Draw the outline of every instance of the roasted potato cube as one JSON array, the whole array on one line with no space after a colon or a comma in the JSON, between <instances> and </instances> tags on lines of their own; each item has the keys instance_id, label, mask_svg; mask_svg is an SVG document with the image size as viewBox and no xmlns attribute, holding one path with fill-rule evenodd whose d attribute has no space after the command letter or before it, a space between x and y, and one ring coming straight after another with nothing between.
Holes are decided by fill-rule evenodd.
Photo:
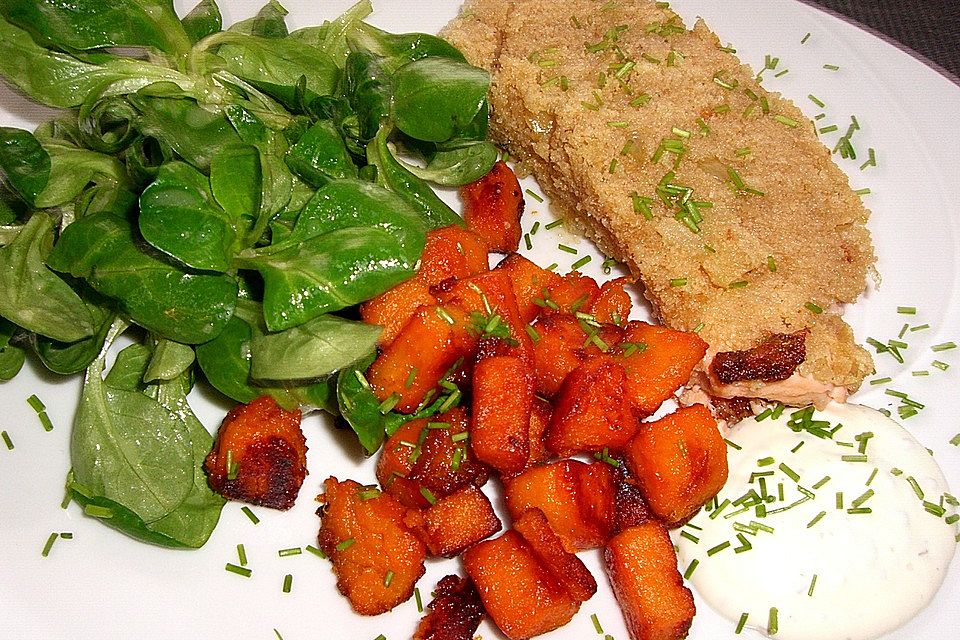
<instances>
[{"instance_id":1,"label":"roasted potato cube","mask_svg":"<svg viewBox=\"0 0 960 640\"><path fill-rule=\"evenodd\" d=\"M406 423L388 438L381 451L376 470L377 478L382 488L406 506L419 509L428 507L431 499L439 499L449 495L468 485L482 486L488 478L488 468L470 455L467 441L468 418L463 408L457 408L429 419L417 419Z\"/></svg>"},{"instance_id":2,"label":"roasted potato cube","mask_svg":"<svg viewBox=\"0 0 960 640\"><path fill-rule=\"evenodd\" d=\"M453 575L447 575L438 582L433 599L427 606L428 612L421 620L412 640L473 640L483 616L484 608L474 585L469 579Z\"/></svg>"},{"instance_id":3,"label":"roasted potato cube","mask_svg":"<svg viewBox=\"0 0 960 640\"><path fill-rule=\"evenodd\" d=\"M437 394L439 381L447 375L458 361L470 357L476 346L477 339L469 319L458 307L449 305L420 307L391 344L385 348L367 371L367 377L374 392L382 402L395 394L398 399L395 410L406 413L413 413L419 405Z\"/></svg>"},{"instance_id":4,"label":"roasted potato cube","mask_svg":"<svg viewBox=\"0 0 960 640\"><path fill-rule=\"evenodd\" d=\"M551 271L544 269L525 257L515 253L509 255L496 266L494 270L504 272L509 276L522 320L526 323L531 322L546 306L544 298L544 292L556 287L561 283L561 276Z\"/></svg>"},{"instance_id":5,"label":"roasted potato cube","mask_svg":"<svg viewBox=\"0 0 960 640\"><path fill-rule=\"evenodd\" d=\"M489 173L481 179L460 188L460 194L464 203L464 219L469 229L485 240L491 251L500 252L516 251L519 246L521 231L520 219L524 208L524 202L520 185L515 174L505 162L497 161Z\"/></svg>"},{"instance_id":6,"label":"roasted potato cube","mask_svg":"<svg viewBox=\"0 0 960 640\"><path fill-rule=\"evenodd\" d=\"M468 485L448 496L438 499L435 503L412 518L408 518L406 522L421 532L431 554L436 556L451 557L457 556L470 546L500 531L502 525L494 510L488 497L478 488L472 485Z\"/></svg>"},{"instance_id":7,"label":"roasted potato cube","mask_svg":"<svg viewBox=\"0 0 960 640\"><path fill-rule=\"evenodd\" d=\"M590 308L600 292L600 287L593 278L574 271L561 276L558 282L548 289L547 295L544 301L546 305L540 313L564 313L571 314L579 312L585 312Z\"/></svg>"},{"instance_id":8,"label":"roasted potato cube","mask_svg":"<svg viewBox=\"0 0 960 640\"><path fill-rule=\"evenodd\" d=\"M529 365L517 356L496 356L480 360L474 367L472 411L472 423L470 431L470 446L477 459L506 475L517 473L525 467L530 457L530 428L531 412L534 399L534 384L533 373Z\"/></svg>"},{"instance_id":9,"label":"roasted potato cube","mask_svg":"<svg viewBox=\"0 0 960 640\"><path fill-rule=\"evenodd\" d=\"M654 422L641 423L640 428L625 450L628 467L640 486L652 511L669 527L678 526L694 515L698 509L715 495L726 481L728 469L726 447L715 420L708 409L701 404L679 409Z\"/></svg>"},{"instance_id":10,"label":"roasted potato cube","mask_svg":"<svg viewBox=\"0 0 960 640\"><path fill-rule=\"evenodd\" d=\"M557 396L545 442L548 450L564 458L579 453L592 453L607 449L619 449L627 443L637 430L638 424L624 399L626 376L622 365L611 357L599 356L582 364L567 376Z\"/></svg>"},{"instance_id":11,"label":"roasted potato cube","mask_svg":"<svg viewBox=\"0 0 960 640\"><path fill-rule=\"evenodd\" d=\"M695 333L679 331L665 327L632 320L626 326L623 339L614 351L619 354L627 373L627 397L638 417L645 417L654 413L664 401L671 397L677 389L687 383L693 369L704 357L708 345Z\"/></svg>"},{"instance_id":12,"label":"roasted potato cube","mask_svg":"<svg viewBox=\"0 0 960 640\"><path fill-rule=\"evenodd\" d=\"M409 598L413 593L415 583L425 572L426 545L403 523L407 509L391 496L349 480L341 482L331 476L324 483L324 494L317 498L323 506L318 510L322 520L317 544L331 559L339 591L348 598L355 612L365 615L375 615L388 611Z\"/></svg>"},{"instance_id":13,"label":"roasted potato cube","mask_svg":"<svg viewBox=\"0 0 960 640\"><path fill-rule=\"evenodd\" d=\"M457 306L465 312L471 323L471 330L480 338L497 337L509 344L511 353L518 355L528 362L532 363L532 342L520 317L512 287L508 276L501 271L496 270L459 280L447 280L430 289L442 303Z\"/></svg>"},{"instance_id":14,"label":"roasted potato cube","mask_svg":"<svg viewBox=\"0 0 960 640\"><path fill-rule=\"evenodd\" d=\"M633 281L625 276L605 282L601 287L598 295L592 302L587 311L594 316L595 320L602 323L611 323L619 326L626 324L632 309L632 300L624 287Z\"/></svg>"},{"instance_id":15,"label":"roasted potato cube","mask_svg":"<svg viewBox=\"0 0 960 640\"><path fill-rule=\"evenodd\" d=\"M544 514L539 509L531 509L522 514L514 523L514 529L524 537L540 560L578 602L583 602L595 594L597 587L595 580L581 560L575 555L565 550L559 537L551 528Z\"/></svg>"},{"instance_id":16,"label":"roasted potato cube","mask_svg":"<svg viewBox=\"0 0 960 640\"><path fill-rule=\"evenodd\" d=\"M558 628L569 622L578 610L581 604L543 563L528 542L517 531L509 530L497 538L483 541L467 549L462 556L465 569L475 585L488 615L507 637L513 640L524 640Z\"/></svg>"},{"instance_id":17,"label":"roasted potato cube","mask_svg":"<svg viewBox=\"0 0 960 640\"><path fill-rule=\"evenodd\" d=\"M536 509L544 514L551 528L560 539L566 551L572 553L582 550L602 547L609 537L614 515L614 479L612 466L603 462L589 464L569 459L527 469L515 477L505 481L505 500L511 517L515 522L526 512Z\"/></svg>"},{"instance_id":18,"label":"roasted potato cube","mask_svg":"<svg viewBox=\"0 0 960 640\"><path fill-rule=\"evenodd\" d=\"M602 325L598 327L583 323L571 314L552 314L539 317L533 327L538 337L533 347L537 392L547 397L555 396L568 374L581 364L591 358L603 355L605 350L617 344L622 336L622 330L613 325Z\"/></svg>"},{"instance_id":19,"label":"roasted potato cube","mask_svg":"<svg viewBox=\"0 0 960 640\"><path fill-rule=\"evenodd\" d=\"M307 473L306 464L306 442L301 430L301 411L284 411L270 396L262 396L245 405L237 406L227 414L218 432L214 447L205 459L204 466L211 488L227 498L282 510L292 507Z\"/></svg>"},{"instance_id":20,"label":"roasted potato cube","mask_svg":"<svg viewBox=\"0 0 960 640\"><path fill-rule=\"evenodd\" d=\"M616 598L622 610L631 640L679 640L687 636L695 611L694 601L690 590L683 585L677 566L676 554L668 532L661 523L653 520L645 524L628 528L611 539L604 552L606 570Z\"/></svg>"},{"instance_id":21,"label":"roasted potato cube","mask_svg":"<svg viewBox=\"0 0 960 640\"><path fill-rule=\"evenodd\" d=\"M430 287L448 278L463 278L488 270L488 256L485 243L477 236L457 224L428 231L425 246L420 261L420 268L414 277L397 285L379 296L360 305L360 315L365 322L385 327L378 340L381 346L389 345L420 306L436 305L437 300L430 292Z\"/></svg>"}]
</instances>

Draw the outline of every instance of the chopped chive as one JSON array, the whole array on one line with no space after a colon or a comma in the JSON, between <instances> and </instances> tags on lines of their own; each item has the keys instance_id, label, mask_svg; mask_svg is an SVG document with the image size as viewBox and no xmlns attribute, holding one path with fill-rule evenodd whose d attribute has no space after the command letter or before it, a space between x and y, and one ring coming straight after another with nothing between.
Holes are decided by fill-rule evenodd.
<instances>
[{"instance_id":1,"label":"chopped chive","mask_svg":"<svg viewBox=\"0 0 960 640\"><path fill-rule=\"evenodd\" d=\"M783 115L779 114L775 114L773 117L774 120L791 128L795 128L799 126L799 122L793 119Z\"/></svg>"},{"instance_id":2,"label":"chopped chive","mask_svg":"<svg viewBox=\"0 0 960 640\"><path fill-rule=\"evenodd\" d=\"M527 250L532 250L533 245L529 233L525 233L524 236L524 240Z\"/></svg>"},{"instance_id":3,"label":"chopped chive","mask_svg":"<svg viewBox=\"0 0 960 640\"><path fill-rule=\"evenodd\" d=\"M544 225L545 229L549 230L557 227L563 224L563 220L562 219L558 219Z\"/></svg>"},{"instance_id":4,"label":"chopped chive","mask_svg":"<svg viewBox=\"0 0 960 640\"><path fill-rule=\"evenodd\" d=\"M428 503L432 505L436 503L437 499L433 493L426 487L420 487L420 494L426 499Z\"/></svg>"},{"instance_id":5,"label":"chopped chive","mask_svg":"<svg viewBox=\"0 0 960 640\"><path fill-rule=\"evenodd\" d=\"M391 584L393 580L395 574L393 570L388 570L384 576L383 585L388 588Z\"/></svg>"},{"instance_id":6,"label":"chopped chive","mask_svg":"<svg viewBox=\"0 0 960 640\"><path fill-rule=\"evenodd\" d=\"M562 244L558 244L557 248L562 251L573 254L578 254L578 249Z\"/></svg>"},{"instance_id":7,"label":"chopped chive","mask_svg":"<svg viewBox=\"0 0 960 640\"><path fill-rule=\"evenodd\" d=\"M952 437L950 441L949 441L951 445L960 447L960 433L957 434Z\"/></svg>"},{"instance_id":8,"label":"chopped chive","mask_svg":"<svg viewBox=\"0 0 960 640\"><path fill-rule=\"evenodd\" d=\"M916 325L911 327L910 330L911 332L915 332L929 329L931 325L927 324L922 324L920 325Z\"/></svg>"},{"instance_id":9,"label":"chopped chive","mask_svg":"<svg viewBox=\"0 0 960 640\"><path fill-rule=\"evenodd\" d=\"M298 555L302 554L302 549L299 547L290 548L282 549L278 551L278 557L286 557L291 556Z\"/></svg>"},{"instance_id":10,"label":"chopped chive","mask_svg":"<svg viewBox=\"0 0 960 640\"><path fill-rule=\"evenodd\" d=\"M860 196L869 195L872 193L870 188L863 188L862 189L856 190L855 189L854 194Z\"/></svg>"},{"instance_id":11,"label":"chopped chive","mask_svg":"<svg viewBox=\"0 0 960 640\"><path fill-rule=\"evenodd\" d=\"M599 636L604 633L596 613L591 614L591 620L596 631Z\"/></svg>"},{"instance_id":12,"label":"chopped chive","mask_svg":"<svg viewBox=\"0 0 960 640\"><path fill-rule=\"evenodd\" d=\"M380 634L373 640L387 640L385 635L381 634Z\"/></svg>"},{"instance_id":13,"label":"chopped chive","mask_svg":"<svg viewBox=\"0 0 960 640\"><path fill-rule=\"evenodd\" d=\"M674 278L669 281L670 286L675 287L681 287L687 284L688 280L685 276L682 278Z\"/></svg>"},{"instance_id":14,"label":"chopped chive","mask_svg":"<svg viewBox=\"0 0 960 640\"><path fill-rule=\"evenodd\" d=\"M811 302L807 302L804 306L805 308L815 314L819 314L823 313L823 309L815 303Z\"/></svg>"},{"instance_id":15,"label":"chopped chive","mask_svg":"<svg viewBox=\"0 0 960 640\"><path fill-rule=\"evenodd\" d=\"M861 514L868 514L872 513L872 509L868 507L855 507L853 508L849 508L846 510L848 514L856 515Z\"/></svg>"},{"instance_id":16,"label":"chopped chive","mask_svg":"<svg viewBox=\"0 0 960 640\"><path fill-rule=\"evenodd\" d=\"M741 615L735 630L735 634L740 634L744 628L748 619L749 615L747 612L741 613Z\"/></svg>"},{"instance_id":17,"label":"chopped chive","mask_svg":"<svg viewBox=\"0 0 960 640\"><path fill-rule=\"evenodd\" d=\"M423 613L423 606L420 592L417 586L414 591L415 600L418 612Z\"/></svg>"},{"instance_id":18,"label":"chopped chive","mask_svg":"<svg viewBox=\"0 0 960 640\"><path fill-rule=\"evenodd\" d=\"M767 633L770 635L775 635L778 631L778 609L775 607L771 607L769 612L767 628Z\"/></svg>"},{"instance_id":19,"label":"chopped chive","mask_svg":"<svg viewBox=\"0 0 960 640\"><path fill-rule=\"evenodd\" d=\"M877 378L870 381L870 385L879 385L888 383L892 382L892 378L888 377L884 377L882 378Z\"/></svg>"},{"instance_id":20,"label":"chopped chive","mask_svg":"<svg viewBox=\"0 0 960 640\"><path fill-rule=\"evenodd\" d=\"M827 475L816 483L813 486L814 489L819 489L826 484L831 480L831 476Z\"/></svg>"},{"instance_id":21,"label":"chopped chive","mask_svg":"<svg viewBox=\"0 0 960 640\"><path fill-rule=\"evenodd\" d=\"M841 68L839 66L831 64L824 64L823 67L824 69L832 71L837 71Z\"/></svg>"},{"instance_id":22,"label":"chopped chive","mask_svg":"<svg viewBox=\"0 0 960 640\"><path fill-rule=\"evenodd\" d=\"M248 506L243 506L241 509L254 525L259 524L260 520L252 510Z\"/></svg>"},{"instance_id":23,"label":"chopped chive","mask_svg":"<svg viewBox=\"0 0 960 640\"><path fill-rule=\"evenodd\" d=\"M544 203L544 198L538 194L532 191L530 188L525 189L525 193L535 200L539 203Z\"/></svg>"},{"instance_id":24,"label":"chopped chive","mask_svg":"<svg viewBox=\"0 0 960 640\"><path fill-rule=\"evenodd\" d=\"M305 548L308 552L322 559L327 559L327 554L320 549L311 545L307 545Z\"/></svg>"},{"instance_id":25,"label":"chopped chive","mask_svg":"<svg viewBox=\"0 0 960 640\"><path fill-rule=\"evenodd\" d=\"M954 342L950 341L932 346L931 350L935 352L940 352L948 350L954 349L958 346Z\"/></svg>"},{"instance_id":26,"label":"chopped chive","mask_svg":"<svg viewBox=\"0 0 960 640\"><path fill-rule=\"evenodd\" d=\"M707 555L710 556L714 555L727 548L731 546L729 541L725 541L707 550Z\"/></svg>"},{"instance_id":27,"label":"chopped chive","mask_svg":"<svg viewBox=\"0 0 960 640\"><path fill-rule=\"evenodd\" d=\"M685 530L680 532L680 536L685 538L689 540L695 544L698 544L701 539Z\"/></svg>"},{"instance_id":28,"label":"chopped chive","mask_svg":"<svg viewBox=\"0 0 960 640\"><path fill-rule=\"evenodd\" d=\"M752 545L746 537L742 533L738 533L737 537L741 544L740 546L734 548L734 552L738 554L744 552L748 551L752 549Z\"/></svg>"},{"instance_id":29,"label":"chopped chive","mask_svg":"<svg viewBox=\"0 0 960 640\"><path fill-rule=\"evenodd\" d=\"M918 499L923 500L924 496L924 493L916 480L913 476L908 476L906 479L911 486Z\"/></svg>"},{"instance_id":30,"label":"chopped chive","mask_svg":"<svg viewBox=\"0 0 960 640\"><path fill-rule=\"evenodd\" d=\"M589 255L579 259L571 265L571 270L576 270L584 266L589 263L593 258Z\"/></svg>"},{"instance_id":31,"label":"chopped chive","mask_svg":"<svg viewBox=\"0 0 960 640\"><path fill-rule=\"evenodd\" d=\"M737 289L746 287L749 283L747 282L749 281L742 280L738 281L732 282L728 285L728 289Z\"/></svg>"},{"instance_id":32,"label":"chopped chive","mask_svg":"<svg viewBox=\"0 0 960 640\"><path fill-rule=\"evenodd\" d=\"M684 579L689 580L693 574L699 564L699 559L692 559L683 575Z\"/></svg>"},{"instance_id":33,"label":"chopped chive","mask_svg":"<svg viewBox=\"0 0 960 640\"><path fill-rule=\"evenodd\" d=\"M238 559L240 566L247 566L247 557L243 543L236 545Z\"/></svg>"},{"instance_id":34,"label":"chopped chive","mask_svg":"<svg viewBox=\"0 0 960 640\"><path fill-rule=\"evenodd\" d=\"M351 537L342 541L335 546L336 551L344 551L351 547L356 542L355 538Z\"/></svg>"},{"instance_id":35,"label":"chopped chive","mask_svg":"<svg viewBox=\"0 0 960 640\"><path fill-rule=\"evenodd\" d=\"M815 573L812 577L810 585L807 593L808 597L812 597L816 584L818 577Z\"/></svg>"},{"instance_id":36,"label":"chopped chive","mask_svg":"<svg viewBox=\"0 0 960 640\"><path fill-rule=\"evenodd\" d=\"M775 458L769 456L757 460L757 465L762 467L771 465L776 462Z\"/></svg>"},{"instance_id":37,"label":"chopped chive","mask_svg":"<svg viewBox=\"0 0 960 640\"><path fill-rule=\"evenodd\" d=\"M810 528L817 524L826 514L826 511L822 511L814 517L806 526L806 528Z\"/></svg>"},{"instance_id":38,"label":"chopped chive","mask_svg":"<svg viewBox=\"0 0 960 640\"><path fill-rule=\"evenodd\" d=\"M236 565L228 562L225 566L225 570L232 573L245 577L249 578L252 574L252 570L248 568Z\"/></svg>"},{"instance_id":39,"label":"chopped chive","mask_svg":"<svg viewBox=\"0 0 960 640\"><path fill-rule=\"evenodd\" d=\"M847 462L868 462L868 457L863 454L858 454L856 455L845 455L841 456L841 460Z\"/></svg>"},{"instance_id":40,"label":"chopped chive","mask_svg":"<svg viewBox=\"0 0 960 640\"><path fill-rule=\"evenodd\" d=\"M800 441L796 446L791 449L791 453L796 453L805 443L805 441Z\"/></svg>"},{"instance_id":41,"label":"chopped chive","mask_svg":"<svg viewBox=\"0 0 960 640\"><path fill-rule=\"evenodd\" d=\"M8 450L14 450L14 444L11 439L7 431L3 430L0 434L0 436L5 444Z\"/></svg>"},{"instance_id":42,"label":"chopped chive","mask_svg":"<svg viewBox=\"0 0 960 640\"><path fill-rule=\"evenodd\" d=\"M45 411L46 408L44 404L37 395L34 394L27 398L27 403L33 408L35 412L39 413Z\"/></svg>"},{"instance_id":43,"label":"chopped chive","mask_svg":"<svg viewBox=\"0 0 960 640\"><path fill-rule=\"evenodd\" d=\"M814 95L809 93L808 97L814 104L821 108L825 108L826 104Z\"/></svg>"},{"instance_id":44,"label":"chopped chive","mask_svg":"<svg viewBox=\"0 0 960 640\"><path fill-rule=\"evenodd\" d=\"M773 75L776 79L777 78L781 77L789 72L789 69L784 69L779 72Z\"/></svg>"},{"instance_id":45,"label":"chopped chive","mask_svg":"<svg viewBox=\"0 0 960 640\"><path fill-rule=\"evenodd\" d=\"M742 446L741 446L734 442L726 438L724 438L725 443L736 450L742 450Z\"/></svg>"},{"instance_id":46,"label":"chopped chive","mask_svg":"<svg viewBox=\"0 0 960 640\"><path fill-rule=\"evenodd\" d=\"M393 410L399 402L401 398L397 392L393 392L378 406L380 414L385 415Z\"/></svg>"},{"instance_id":47,"label":"chopped chive","mask_svg":"<svg viewBox=\"0 0 960 640\"><path fill-rule=\"evenodd\" d=\"M791 478L794 482L799 482L800 476L794 471L784 463L781 463L778 468L786 475Z\"/></svg>"},{"instance_id":48,"label":"chopped chive","mask_svg":"<svg viewBox=\"0 0 960 640\"><path fill-rule=\"evenodd\" d=\"M53 545L58 537L58 533L54 532L49 535L43 548L41 554L43 558L48 557Z\"/></svg>"},{"instance_id":49,"label":"chopped chive","mask_svg":"<svg viewBox=\"0 0 960 640\"><path fill-rule=\"evenodd\" d=\"M293 576L290 574L286 574L284 577L282 589L283 593L290 593L292 588Z\"/></svg>"},{"instance_id":50,"label":"chopped chive","mask_svg":"<svg viewBox=\"0 0 960 640\"><path fill-rule=\"evenodd\" d=\"M839 126L835 125L830 125L822 127L818 130L820 134L824 134L833 132L838 130Z\"/></svg>"},{"instance_id":51,"label":"chopped chive","mask_svg":"<svg viewBox=\"0 0 960 640\"><path fill-rule=\"evenodd\" d=\"M540 221L535 221L531 228L529 233L532 236L536 234L540 226Z\"/></svg>"},{"instance_id":52,"label":"chopped chive","mask_svg":"<svg viewBox=\"0 0 960 640\"><path fill-rule=\"evenodd\" d=\"M104 519L108 519L113 518L114 514L113 510L108 507L105 507L93 504L88 504L84 506L84 513L89 516Z\"/></svg>"},{"instance_id":53,"label":"chopped chive","mask_svg":"<svg viewBox=\"0 0 960 640\"><path fill-rule=\"evenodd\" d=\"M275 628L274 627L273 631L277 639L278 640L284 640L282 636L279 631Z\"/></svg>"}]
</instances>

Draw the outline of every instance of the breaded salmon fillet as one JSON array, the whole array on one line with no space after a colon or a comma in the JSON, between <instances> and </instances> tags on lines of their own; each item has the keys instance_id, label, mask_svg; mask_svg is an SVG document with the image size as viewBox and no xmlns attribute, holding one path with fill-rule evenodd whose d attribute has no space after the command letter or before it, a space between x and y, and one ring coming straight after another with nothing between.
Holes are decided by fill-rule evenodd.
<instances>
[{"instance_id":1,"label":"breaded salmon fillet","mask_svg":"<svg viewBox=\"0 0 960 640\"><path fill-rule=\"evenodd\" d=\"M673 11L650 0L626 0L603 4L589 0L470 0L442 34L465 53L469 61L492 71L491 126L493 137L532 172L560 212L584 230L603 250L630 266L664 325L698 332L711 345L700 379L706 391L720 397L763 397L797 404L846 398L873 370L872 360L839 314L840 304L853 302L863 292L875 258L866 222L869 214L816 135L814 126L791 101L762 88L750 70L700 21L689 31ZM756 367L728 367L728 371L752 371L750 378L718 378L710 366L711 358L719 353L752 350L752 363L773 357L768 375ZM799 362L784 373L776 341L795 343L799 337Z\"/></svg>"}]
</instances>

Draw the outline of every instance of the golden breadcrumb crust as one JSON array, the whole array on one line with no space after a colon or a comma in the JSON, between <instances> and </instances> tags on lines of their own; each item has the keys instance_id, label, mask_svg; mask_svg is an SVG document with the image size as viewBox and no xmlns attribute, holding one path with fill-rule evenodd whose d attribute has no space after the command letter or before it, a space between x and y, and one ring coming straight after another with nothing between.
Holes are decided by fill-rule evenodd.
<instances>
[{"instance_id":1,"label":"golden breadcrumb crust","mask_svg":"<svg viewBox=\"0 0 960 640\"><path fill-rule=\"evenodd\" d=\"M688 31L675 13L648 0L626 0L602 5L590 0L471 0L442 34L465 53L471 62L492 71L491 134L531 171L560 212L583 229L606 252L629 265L662 322L674 328L699 331L714 351L747 349L771 333L790 333L808 327L807 357L797 373L853 391L873 369L872 361L838 314L839 304L853 302L863 291L875 259L866 222L869 214L816 135L814 126L791 101L762 88L750 70L700 21Z\"/></svg>"}]
</instances>

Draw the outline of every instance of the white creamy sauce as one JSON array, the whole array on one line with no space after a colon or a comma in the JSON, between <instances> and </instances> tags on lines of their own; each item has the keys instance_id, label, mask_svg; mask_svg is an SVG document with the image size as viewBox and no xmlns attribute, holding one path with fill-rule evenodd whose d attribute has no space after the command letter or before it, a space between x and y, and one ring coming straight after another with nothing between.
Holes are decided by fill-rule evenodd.
<instances>
[{"instance_id":1,"label":"white creamy sauce","mask_svg":"<svg viewBox=\"0 0 960 640\"><path fill-rule=\"evenodd\" d=\"M812 413L812 420L829 422L828 430L843 425L830 436L820 438L806 430L796 432L788 426L792 411L788 408L779 418L760 421L750 418L734 427L727 438L743 449L729 448L730 478L718 497L719 509L704 510L676 534L681 572L686 572L699 596L736 626L746 612L746 626L768 634L772 608L776 608L776 638L786 640L867 640L879 637L906 622L928 603L944 579L957 543L956 506L940 470L930 453L897 423L873 409L855 405L830 404L826 410ZM757 511L751 490L764 497L765 516Z\"/></svg>"}]
</instances>

